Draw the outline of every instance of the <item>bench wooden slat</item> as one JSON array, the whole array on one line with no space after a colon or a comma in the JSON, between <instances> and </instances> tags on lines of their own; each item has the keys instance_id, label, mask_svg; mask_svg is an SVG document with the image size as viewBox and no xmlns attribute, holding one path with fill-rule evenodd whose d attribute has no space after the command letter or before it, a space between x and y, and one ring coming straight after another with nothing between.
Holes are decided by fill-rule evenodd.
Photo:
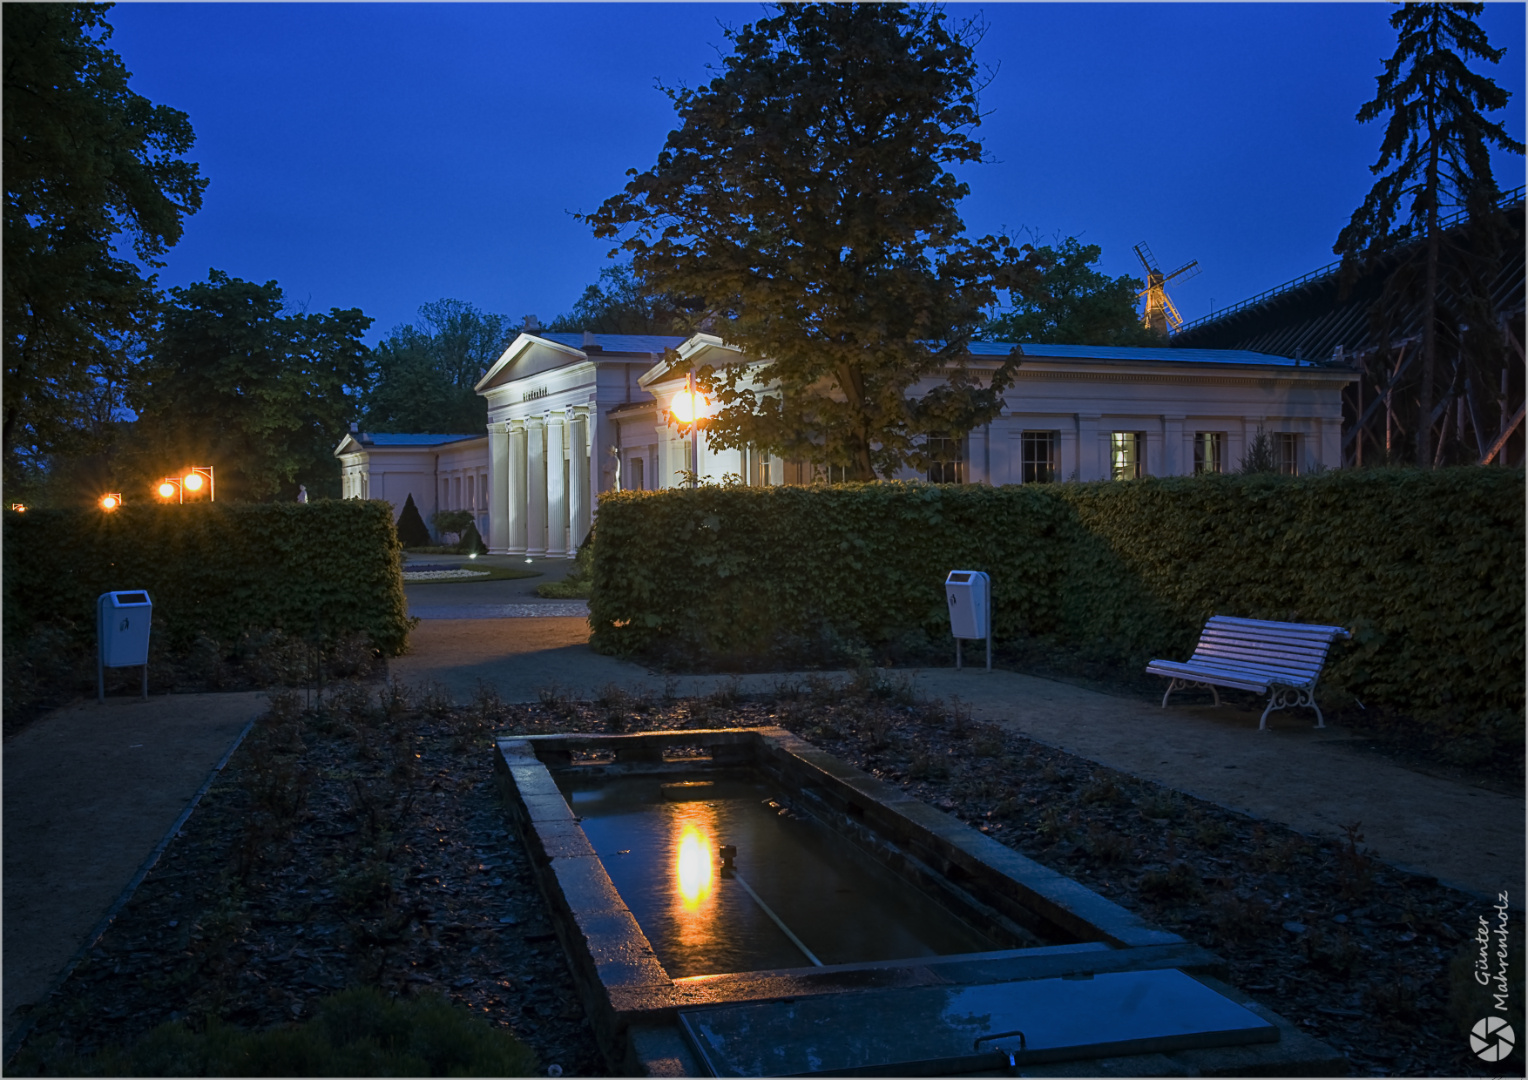
<instances>
[{"instance_id":1,"label":"bench wooden slat","mask_svg":"<svg viewBox=\"0 0 1528 1080\"><path fill-rule=\"evenodd\" d=\"M1222 641L1218 640L1210 642L1201 641L1195 650L1194 655L1261 656L1273 656L1296 663L1310 663L1318 666L1323 662L1328 650L1324 648L1315 650L1265 646L1240 642Z\"/></svg>"},{"instance_id":2,"label":"bench wooden slat","mask_svg":"<svg viewBox=\"0 0 1528 1080\"><path fill-rule=\"evenodd\" d=\"M1258 620L1229 616L1212 616L1207 624L1221 624L1244 627L1251 630L1285 630L1305 633L1316 632L1325 632L1337 636L1347 637L1350 633L1345 628L1318 624L1289 623L1267 620Z\"/></svg>"}]
</instances>

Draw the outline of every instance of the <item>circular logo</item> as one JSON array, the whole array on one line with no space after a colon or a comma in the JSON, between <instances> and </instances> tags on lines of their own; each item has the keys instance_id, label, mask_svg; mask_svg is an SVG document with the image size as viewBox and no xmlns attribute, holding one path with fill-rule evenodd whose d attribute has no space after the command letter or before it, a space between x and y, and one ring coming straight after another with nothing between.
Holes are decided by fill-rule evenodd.
<instances>
[{"instance_id":1,"label":"circular logo","mask_svg":"<svg viewBox=\"0 0 1528 1080\"><path fill-rule=\"evenodd\" d=\"M1500 1061L1510 1055L1514 1049L1515 1037L1513 1030L1502 1018L1493 1016L1482 1019L1473 1027L1470 1037L1471 1049L1484 1060L1490 1062Z\"/></svg>"}]
</instances>

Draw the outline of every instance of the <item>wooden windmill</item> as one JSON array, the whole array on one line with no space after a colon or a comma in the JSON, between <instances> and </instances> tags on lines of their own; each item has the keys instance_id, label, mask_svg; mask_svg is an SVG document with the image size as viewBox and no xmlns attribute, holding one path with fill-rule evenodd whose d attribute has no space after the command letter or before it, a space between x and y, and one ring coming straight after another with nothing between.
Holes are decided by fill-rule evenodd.
<instances>
[{"instance_id":1,"label":"wooden windmill","mask_svg":"<svg viewBox=\"0 0 1528 1080\"><path fill-rule=\"evenodd\" d=\"M1143 242L1133 248L1147 271L1147 288L1138 294L1146 300L1142 322L1145 326L1165 337L1184 323L1182 318L1166 293L1166 283L1180 279L1187 280L1200 273L1196 259L1169 274L1164 274L1155 260L1148 246Z\"/></svg>"}]
</instances>

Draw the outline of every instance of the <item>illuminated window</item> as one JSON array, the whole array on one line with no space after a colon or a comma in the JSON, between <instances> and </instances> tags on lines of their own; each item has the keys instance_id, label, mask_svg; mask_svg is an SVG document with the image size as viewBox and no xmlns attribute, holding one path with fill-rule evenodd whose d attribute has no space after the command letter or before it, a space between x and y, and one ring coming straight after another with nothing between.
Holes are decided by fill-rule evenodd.
<instances>
[{"instance_id":1,"label":"illuminated window","mask_svg":"<svg viewBox=\"0 0 1528 1080\"><path fill-rule=\"evenodd\" d=\"M1299 450L1300 436L1296 433L1281 432L1274 434L1274 447L1277 459L1279 473L1291 475L1299 474Z\"/></svg>"},{"instance_id":2,"label":"illuminated window","mask_svg":"<svg viewBox=\"0 0 1528 1080\"><path fill-rule=\"evenodd\" d=\"M1225 472L1225 434L1218 432L1196 432L1194 440L1194 475Z\"/></svg>"},{"instance_id":3,"label":"illuminated window","mask_svg":"<svg viewBox=\"0 0 1528 1080\"><path fill-rule=\"evenodd\" d=\"M1022 483L1050 483L1056 480L1058 472L1058 433L1050 431L1023 431L1022 436Z\"/></svg>"},{"instance_id":4,"label":"illuminated window","mask_svg":"<svg viewBox=\"0 0 1528 1080\"><path fill-rule=\"evenodd\" d=\"M1145 474L1145 434L1141 432L1112 432L1111 437L1111 477L1116 480L1140 478Z\"/></svg>"},{"instance_id":5,"label":"illuminated window","mask_svg":"<svg viewBox=\"0 0 1528 1080\"><path fill-rule=\"evenodd\" d=\"M929 460L927 478L930 483L948 483L959 484L965 482L964 439L929 436L925 447Z\"/></svg>"}]
</instances>

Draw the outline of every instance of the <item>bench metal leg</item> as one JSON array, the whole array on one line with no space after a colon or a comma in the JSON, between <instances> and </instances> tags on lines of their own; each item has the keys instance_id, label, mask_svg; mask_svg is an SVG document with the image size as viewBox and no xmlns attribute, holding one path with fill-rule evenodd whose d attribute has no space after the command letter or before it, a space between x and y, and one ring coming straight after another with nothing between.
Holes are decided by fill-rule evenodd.
<instances>
[{"instance_id":1,"label":"bench metal leg","mask_svg":"<svg viewBox=\"0 0 1528 1080\"><path fill-rule=\"evenodd\" d=\"M1266 730L1266 720L1271 711L1297 707L1310 707L1315 711L1317 718L1316 728L1325 729L1324 717L1314 698L1314 686L1302 688L1275 686L1270 688L1270 696L1259 723L1259 730Z\"/></svg>"},{"instance_id":2,"label":"bench metal leg","mask_svg":"<svg viewBox=\"0 0 1528 1080\"><path fill-rule=\"evenodd\" d=\"M1217 708L1221 704L1218 694L1218 689L1212 684L1188 681L1176 678L1171 678L1162 702L1162 707L1166 707L1170 695L1175 691L1188 688L1197 688L1210 689L1214 697L1214 703Z\"/></svg>"}]
</instances>

